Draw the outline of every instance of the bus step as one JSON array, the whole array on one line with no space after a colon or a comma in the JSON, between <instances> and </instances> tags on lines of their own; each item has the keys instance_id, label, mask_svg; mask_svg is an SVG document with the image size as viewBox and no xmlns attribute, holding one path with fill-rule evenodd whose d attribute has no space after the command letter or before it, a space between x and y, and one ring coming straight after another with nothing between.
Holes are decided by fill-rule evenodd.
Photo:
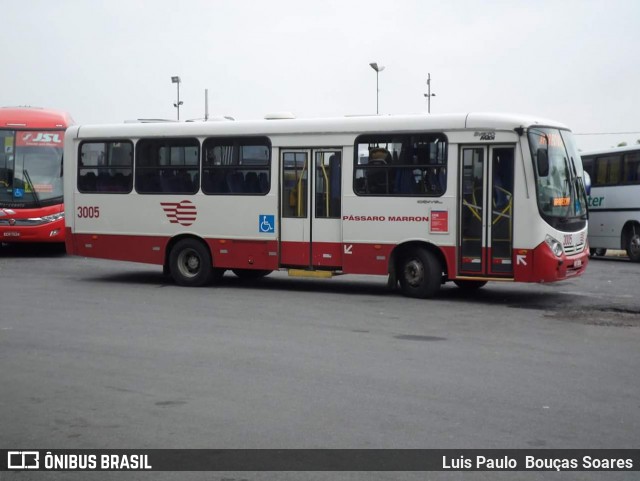
<instances>
[{"instance_id":1,"label":"bus step","mask_svg":"<svg viewBox=\"0 0 640 481\"><path fill-rule=\"evenodd\" d=\"M334 272L330 271L318 270L290 269L288 269L289 276L294 277L322 278L330 278L334 276Z\"/></svg>"}]
</instances>

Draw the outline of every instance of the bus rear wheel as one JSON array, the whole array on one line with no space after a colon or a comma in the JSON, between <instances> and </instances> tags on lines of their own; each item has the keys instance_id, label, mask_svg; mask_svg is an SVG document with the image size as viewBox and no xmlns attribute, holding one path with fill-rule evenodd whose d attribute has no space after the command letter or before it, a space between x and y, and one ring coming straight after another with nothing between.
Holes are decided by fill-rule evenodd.
<instances>
[{"instance_id":1,"label":"bus rear wheel","mask_svg":"<svg viewBox=\"0 0 640 481\"><path fill-rule=\"evenodd\" d=\"M233 269L232 272L239 278L245 280L256 280L260 278L264 277L270 274L272 270L243 269Z\"/></svg>"},{"instance_id":2,"label":"bus rear wheel","mask_svg":"<svg viewBox=\"0 0 640 481\"><path fill-rule=\"evenodd\" d=\"M626 252L630 260L636 262L640 262L640 228L633 226L627 236Z\"/></svg>"},{"instance_id":3,"label":"bus rear wheel","mask_svg":"<svg viewBox=\"0 0 640 481\"><path fill-rule=\"evenodd\" d=\"M418 248L410 251L402 257L399 266L398 275L402 292L406 297L421 298L431 298L437 293L440 287L442 278L442 269L440 263L434 254L423 248Z\"/></svg>"},{"instance_id":4,"label":"bus rear wheel","mask_svg":"<svg viewBox=\"0 0 640 481\"><path fill-rule=\"evenodd\" d=\"M210 253L206 246L201 242L195 239L182 239L171 249L169 263L170 273L176 284L183 286L198 287L208 284L213 278L214 272Z\"/></svg>"}]
</instances>

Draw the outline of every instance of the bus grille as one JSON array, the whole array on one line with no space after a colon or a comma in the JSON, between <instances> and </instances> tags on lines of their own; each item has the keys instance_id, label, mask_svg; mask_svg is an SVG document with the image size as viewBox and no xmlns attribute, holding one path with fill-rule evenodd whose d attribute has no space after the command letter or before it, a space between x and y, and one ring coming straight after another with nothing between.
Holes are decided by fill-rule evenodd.
<instances>
[{"instance_id":1,"label":"bus grille","mask_svg":"<svg viewBox=\"0 0 640 481\"><path fill-rule=\"evenodd\" d=\"M581 253L585 248L586 243L585 238L585 234L581 233L580 235L573 235L565 237L565 243L563 246L566 255L573 255ZM566 242L569 240L567 237L571 237L570 242Z\"/></svg>"},{"instance_id":2,"label":"bus grille","mask_svg":"<svg viewBox=\"0 0 640 481\"><path fill-rule=\"evenodd\" d=\"M0 219L0 225L7 225L12 227L29 226L35 226L44 224L50 222L46 220L41 218L30 218L28 219L15 219L15 222L13 223L8 219Z\"/></svg>"}]
</instances>

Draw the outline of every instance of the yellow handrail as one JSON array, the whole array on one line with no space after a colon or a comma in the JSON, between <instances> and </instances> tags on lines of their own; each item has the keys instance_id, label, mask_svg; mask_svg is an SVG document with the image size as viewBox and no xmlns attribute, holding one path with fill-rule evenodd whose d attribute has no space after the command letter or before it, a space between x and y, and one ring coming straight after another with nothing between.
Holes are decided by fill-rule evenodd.
<instances>
[{"instance_id":1,"label":"yellow handrail","mask_svg":"<svg viewBox=\"0 0 640 481\"><path fill-rule=\"evenodd\" d=\"M329 201L330 197L329 192L329 179L326 171L326 167L323 162L321 162L321 166L325 183L325 204L326 208L325 213L325 217L329 217L330 213L329 212Z\"/></svg>"}]
</instances>

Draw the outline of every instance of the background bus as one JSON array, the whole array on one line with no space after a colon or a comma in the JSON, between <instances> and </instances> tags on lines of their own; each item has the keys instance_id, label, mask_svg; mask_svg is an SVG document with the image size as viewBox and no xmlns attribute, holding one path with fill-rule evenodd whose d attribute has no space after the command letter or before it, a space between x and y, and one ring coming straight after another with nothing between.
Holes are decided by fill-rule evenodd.
<instances>
[{"instance_id":1,"label":"background bus","mask_svg":"<svg viewBox=\"0 0 640 481\"><path fill-rule=\"evenodd\" d=\"M65 195L68 254L159 264L181 285L203 285L230 269L241 278L256 278L279 268L296 275L371 274L388 275L392 287L399 283L404 294L415 297L432 297L443 282L452 281L462 288L475 289L489 281L552 282L582 274L586 266L587 201L582 180L583 170L570 131L559 123L521 116L464 114L184 123L75 126L67 130L65 149Z\"/></svg>"},{"instance_id":2,"label":"background bus","mask_svg":"<svg viewBox=\"0 0 640 481\"><path fill-rule=\"evenodd\" d=\"M604 255L607 249L624 249L632 261L640 262L640 145L617 148L581 153L584 168L591 177L592 186L589 198L589 208L590 216L588 237L592 254Z\"/></svg>"},{"instance_id":3,"label":"background bus","mask_svg":"<svg viewBox=\"0 0 640 481\"><path fill-rule=\"evenodd\" d=\"M8 243L21 242L64 242L63 171L62 156L65 129L74 122L66 112L27 107L9 108L0 108L0 242Z\"/></svg>"}]
</instances>

